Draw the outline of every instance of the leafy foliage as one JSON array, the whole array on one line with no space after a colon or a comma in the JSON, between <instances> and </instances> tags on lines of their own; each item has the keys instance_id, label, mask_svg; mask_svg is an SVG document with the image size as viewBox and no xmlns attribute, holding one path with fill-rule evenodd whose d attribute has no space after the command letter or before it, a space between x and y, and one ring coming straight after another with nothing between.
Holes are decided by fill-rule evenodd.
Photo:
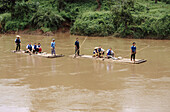
<instances>
[{"instance_id":1,"label":"leafy foliage","mask_svg":"<svg viewBox=\"0 0 170 112\"><path fill-rule=\"evenodd\" d=\"M7 21L7 23L5 25L5 31L17 31L18 29L22 29L23 30L27 24L27 22L13 21Z\"/></svg>"},{"instance_id":2,"label":"leafy foliage","mask_svg":"<svg viewBox=\"0 0 170 112\"><path fill-rule=\"evenodd\" d=\"M111 18L111 14L108 10L108 12L103 11L105 12L88 12L84 13L79 17L78 17L74 23L73 27L71 29L71 33L81 35L87 35L91 36L89 35L98 36L96 35L103 36L107 36L113 33L115 29L113 23L112 19Z\"/></svg>"},{"instance_id":3,"label":"leafy foliage","mask_svg":"<svg viewBox=\"0 0 170 112\"><path fill-rule=\"evenodd\" d=\"M31 20L31 25L32 23L33 27L39 28L43 27L48 28L52 28L56 27L56 30L60 25L62 20L63 22L64 20L62 16L59 16L61 15L57 12L53 11L50 9L39 9L33 16Z\"/></svg>"},{"instance_id":4,"label":"leafy foliage","mask_svg":"<svg viewBox=\"0 0 170 112\"><path fill-rule=\"evenodd\" d=\"M170 0L158 0L157 4L154 0L0 0L0 32L10 31L14 31L27 28L40 29L44 32L48 32L52 30L56 30L59 28L64 26L65 22L69 22L71 27L71 34L85 35L102 36L107 36L116 33L120 34L121 37L125 37L129 36L135 38L144 38L151 35L155 38L164 39L170 39L169 32L170 26L170 8L169 3L170 5ZM100 11L96 11L98 7L98 1L101 5Z\"/></svg>"},{"instance_id":5,"label":"leafy foliage","mask_svg":"<svg viewBox=\"0 0 170 112\"><path fill-rule=\"evenodd\" d=\"M5 14L0 14L0 32L4 32L5 30L5 28L4 28L7 21L11 20L11 13L3 13Z\"/></svg>"}]
</instances>

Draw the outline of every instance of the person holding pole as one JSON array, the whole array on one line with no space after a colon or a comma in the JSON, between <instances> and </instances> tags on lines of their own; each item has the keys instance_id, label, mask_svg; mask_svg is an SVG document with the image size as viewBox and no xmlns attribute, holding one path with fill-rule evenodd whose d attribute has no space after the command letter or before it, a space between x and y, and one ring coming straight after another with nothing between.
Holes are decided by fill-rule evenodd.
<instances>
[{"instance_id":1,"label":"person holding pole","mask_svg":"<svg viewBox=\"0 0 170 112\"><path fill-rule=\"evenodd\" d=\"M80 48L78 38L76 38L75 45L75 55L76 57L76 53L79 57Z\"/></svg>"}]
</instances>

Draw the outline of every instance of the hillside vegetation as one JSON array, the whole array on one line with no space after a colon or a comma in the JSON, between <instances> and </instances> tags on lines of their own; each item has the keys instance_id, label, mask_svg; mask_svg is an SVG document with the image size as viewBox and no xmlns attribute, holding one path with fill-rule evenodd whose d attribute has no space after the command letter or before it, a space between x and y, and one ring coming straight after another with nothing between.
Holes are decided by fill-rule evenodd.
<instances>
[{"instance_id":1,"label":"hillside vegetation","mask_svg":"<svg viewBox=\"0 0 170 112\"><path fill-rule=\"evenodd\" d=\"M0 32L2 33L27 29L35 30L40 28L43 32L47 32L51 31L54 32L61 28L66 27L66 23L70 28L71 34L93 36L105 36L114 35L122 37L137 38L143 38L166 39L170 39L170 0L110 0L0 0ZM157 3L154 2L157 1Z\"/></svg>"}]
</instances>

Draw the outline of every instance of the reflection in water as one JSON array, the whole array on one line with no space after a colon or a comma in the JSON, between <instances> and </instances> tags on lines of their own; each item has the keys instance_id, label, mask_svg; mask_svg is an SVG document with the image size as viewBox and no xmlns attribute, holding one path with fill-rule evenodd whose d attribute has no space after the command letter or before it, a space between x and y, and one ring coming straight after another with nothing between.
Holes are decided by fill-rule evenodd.
<instances>
[{"instance_id":1,"label":"reflection in water","mask_svg":"<svg viewBox=\"0 0 170 112\"><path fill-rule=\"evenodd\" d=\"M50 48L49 46L52 38L56 38L56 45L61 47L56 52L67 55L63 58L49 59L6 52L14 49L14 43L15 35L3 36L3 41L0 41L0 94L0 112L169 112L170 108L170 72L169 68L170 64L169 49L170 41L154 40L135 40L139 49L147 45L151 46L143 51L137 53L137 58L143 58L148 60L149 62L137 65L120 63L106 63L102 61L86 59L72 59L67 56L74 53L74 42L76 37L61 33L52 37L32 36L22 35L22 46L26 46L28 41L34 41L36 40L40 41L44 51L50 52ZM115 49L119 48L115 51L117 56L126 56L129 52L129 47L134 40L129 39L109 38L88 37L88 38L82 47L81 52L85 54L91 54L91 51L95 46L102 45L104 49L111 47ZM79 37L80 44L86 37ZM10 46L6 46L7 43ZM107 46L112 45L114 46Z\"/></svg>"},{"instance_id":2,"label":"reflection in water","mask_svg":"<svg viewBox=\"0 0 170 112\"><path fill-rule=\"evenodd\" d=\"M56 72L56 61L54 60L53 62L51 59L51 70L52 72Z\"/></svg>"},{"instance_id":3,"label":"reflection in water","mask_svg":"<svg viewBox=\"0 0 170 112\"><path fill-rule=\"evenodd\" d=\"M113 63L107 63L107 67L105 68L107 68L107 72L109 72L113 71L114 65L113 67Z\"/></svg>"},{"instance_id":4,"label":"reflection in water","mask_svg":"<svg viewBox=\"0 0 170 112\"><path fill-rule=\"evenodd\" d=\"M97 60L93 60L94 70L95 72L100 73L102 70L103 72L104 67L104 63L100 62L102 61Z\"/></svg>"}]
</instances>

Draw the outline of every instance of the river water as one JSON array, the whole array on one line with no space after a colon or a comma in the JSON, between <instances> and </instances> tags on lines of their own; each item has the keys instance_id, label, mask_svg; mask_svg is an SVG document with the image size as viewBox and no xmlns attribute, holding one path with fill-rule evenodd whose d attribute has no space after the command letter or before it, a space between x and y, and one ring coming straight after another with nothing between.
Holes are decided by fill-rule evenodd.
<instances>
[{"instance_id":1,"label":"river water","mask_svg":"<svg viewBox=\"0 0 170 112\"><path fill-rule=\"evenodd\" d=\"M74 59L67 56L74 53L74 44L76 36L72 36L67 33L63 34L59 33L53 37L28 35L22 35L22 49L24 49L28 42L40 42L42 46L43 51L50 53L50 42L54 37L56 40L56 50L57 54L65 54L65 57L50 59L19 54L11 53L15 48L14 40L16 35L0 35L0 112L169 112L170 110L170 40L137 40L107 37L88 37L87 39L81 48L81 54L92 54L94 47L100 45L105 49L112 47L116 54L116 56L129 57L131 44L134 40L137 44L137 58L141 59L145 59L149 60L145 63L137 65L133 64L117 63L111 63L88 59ZM85 38L80 36L79 40L81 44Z\"/></svg>"}]
</instances>

